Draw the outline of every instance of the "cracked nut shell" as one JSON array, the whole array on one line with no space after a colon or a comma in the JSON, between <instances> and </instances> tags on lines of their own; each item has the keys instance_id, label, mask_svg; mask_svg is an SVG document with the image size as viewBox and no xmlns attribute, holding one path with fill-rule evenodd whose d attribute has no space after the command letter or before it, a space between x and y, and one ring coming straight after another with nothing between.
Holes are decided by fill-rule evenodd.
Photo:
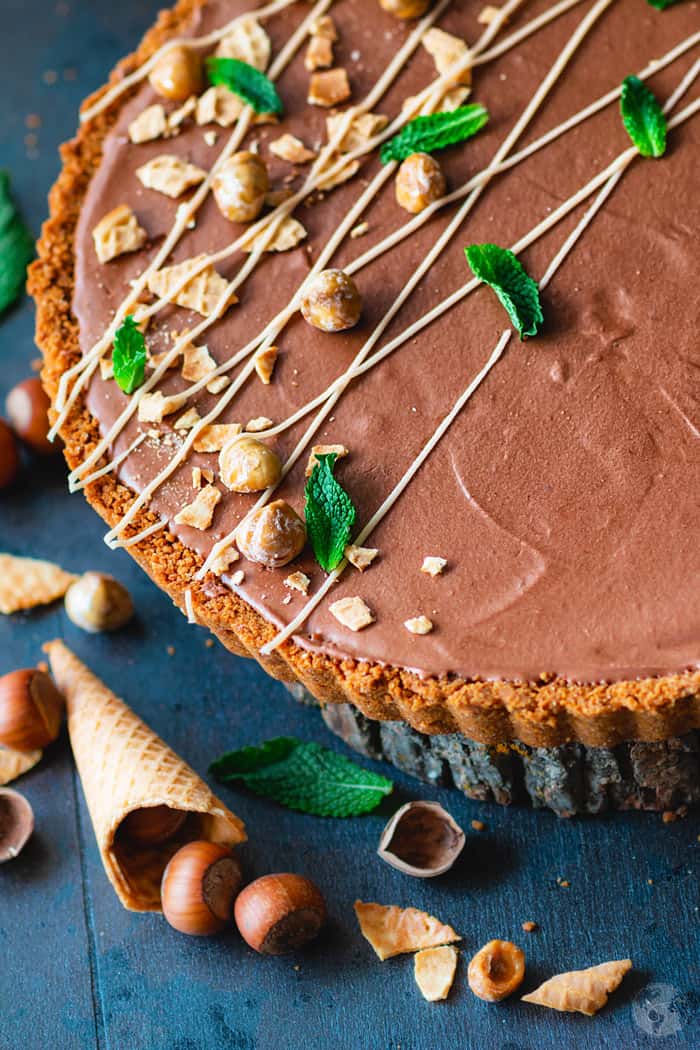
<instances>
[{"instance_id":1,"label":"cracked nut shell","mask_svg":"<svg viewBox=\"0 0 700 1050\"><path fill-rule=\"evenodd\" d=\"M20 794L12 789L0 788L0 864L13 859L19 854L26 844L34 829L34 817L32 808L28 801Z\"/></svg>"},{"instance_id":2,"label":"cracked nut shell","mask_svg":"<svg viewBox=\"0 0 700 1050\"><path fill-rule=\"evenodd\" d=\"M431 878L444 873L452 867L462 851L465 843L464 831L444 808L435 802L415 801L406 804L397 811L386 825L380 838L378 853L381 858L400 871L418 878Z\"/></svg>"}]
</instances>

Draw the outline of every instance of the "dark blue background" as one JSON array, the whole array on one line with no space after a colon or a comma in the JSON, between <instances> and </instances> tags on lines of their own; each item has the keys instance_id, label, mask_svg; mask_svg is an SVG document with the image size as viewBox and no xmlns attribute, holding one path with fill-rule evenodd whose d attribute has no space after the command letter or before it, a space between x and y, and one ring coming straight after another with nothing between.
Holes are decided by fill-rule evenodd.
<instances>
[{"instance_id":1,"label":"dark blue background","mask_svg":"<svg viewBox=\"0 0 700 1050\"><path fill-rule=\"evenodd\" d=\"M625 815L563 823L550 814L480 805L393 774L398 789L379 814L351 821L329 821L288 813L265 801L223 789L223 798L246 820L251 840L244 852L249 873L291 869L314 877L326 893L331 919L324 937L300 958L260 959L235 934L201 942L179 936L158 916L137 916L122 910L103 872L65 737L19 785L36 808L37 834L19 859L0 868L0 1050L87 1050L92 1047L119 1050L327 1050L519 1050L700 1047L699 831L698 815L664 826L658 815ZM50 558L75 571L98 568L116 573L133 592L139 615L133 626L114 637L90 638L67 622L61 607L0 621L0 673L38 660L42 641L59 634L201 773L220 751L275 734L296 734L342 749L314 711L299 706L255 665L205 645L206 632L190 626L123 553L110 553L100 541L104 528L80 496L67 497L61 462L35 464L12 493L0 495L0 550ZM1 0L2 64L0 68L0 165L9 167L17 196L35 233L46 214L46 193L58 170L57 145L74 132L78 103L136 43L158 8L157 0L32 0ZM475 999L466 986L466 960L492 937L514 938L528 953L527 990L554 972L630 955L636 965L609 1007L594 1019L557 1014L513 1001L490 1006ZM352 906L355 897L427 908L464 934L464 952L451 998L442 1005L424 1003L413 981L411 956L380 963L357 931ZM439 798L466 828L475 817L488 823L485 833L470 832L461 863L447 877L424 884L384 866L374 852L383 823L399 803L417 796ZM0 324L0 394L28 373L34 351L32 305L25 301ZM649 1008L650 993L671 1005L671 1014ZM528 935L519 928L526 918L539 922L541 931ZM28 114L41 116L41 128L26 127Z\"/></svg>"}]
</instances>

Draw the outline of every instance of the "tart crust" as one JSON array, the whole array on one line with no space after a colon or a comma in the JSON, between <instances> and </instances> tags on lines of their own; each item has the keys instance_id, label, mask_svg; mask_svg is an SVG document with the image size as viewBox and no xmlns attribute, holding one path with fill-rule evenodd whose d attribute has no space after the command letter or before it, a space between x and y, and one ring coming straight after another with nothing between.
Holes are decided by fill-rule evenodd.
<instances>
[{"instance_id":1,"label":"tart crust","mask_svg":"<svg viewBox=\"0 0 700 1050\"><path fill-rule=\"evenodd\" d=\"M232 653L255 658L271 676L287 682L300 681L322 703L353 703L365 716L377 720L403 720L422 734L459 733L489 746L517 739L533 747L551 747L577 740L590 747L610 747L627 740L655 741L680 736L700 726L700 671L611 683L579 684L545 675L533 682L467 680L457 677L423 677L398 667L337 658L306 650L288 640L271 656L260 656L259 649L275 635L277 629L212 575L199 583L193 579L202 559L164 529L129 549L136 560L183 612L188 589L196 621L209 628ZM29 289L37 304L36 340L44 355L43 382L53 400L61 374L79 359L78 325L71 308L74 283L74 240L79 214L91 177L100 165L103 141L131 93L126 91L115 103L81 127L75 139L61 147L63 168L49 195L50 214L38 245L39 258L30 267ZM190 18L207 0L181 0L172 10L162 12L135 52L121 61L110 76L110 86L138 67L167 40L186 31ZM73 470L100 440L97 422L79 398L61 430L66 460ZM89 503L111 527L127 512L135 493L109 474L85 488ZM153 514L141 511L125 535L134 535L156 521ZM108 90L106 85L85 102L87 107Z\"/></svg>"}]
</instances>

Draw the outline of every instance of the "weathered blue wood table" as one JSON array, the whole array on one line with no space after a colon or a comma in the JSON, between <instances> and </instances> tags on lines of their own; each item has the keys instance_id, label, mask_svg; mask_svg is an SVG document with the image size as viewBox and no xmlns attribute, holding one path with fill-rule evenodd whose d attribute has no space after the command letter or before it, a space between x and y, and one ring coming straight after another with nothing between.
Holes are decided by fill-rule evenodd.
<instances>
[{"instance_id":1,"label":"weathered blue wood table","mask_svg":"<svg viewBox=\"0 0 700 1050\"><path fill-rule=\"evenodd\" d=\"M244 857L250 873L292 869L314 877L327 895L331 920L323 939L299 958L260 959L235 934L201 942L181 937L158 916L136 916L122 910L103 873L67 740L63 737L19 786L35 807L38 832L19 860L0 868L0 1050L301 1050L528 1050L690 1048L700 1047L700 822L696 814L667 826L655 815L624 815L591 821L559 822L552 814L474 804L456 794L431 790L391 770L397 789L382 811L364 819L332 822L290 813L252 796L223 789L224 798L246 820L251 838ZM116 573L134 594L139 618L115 637L91 638L69 624L60 607L0 622L0 673L38 660L43 640L61 636L201 773L221 750L259 741L263 724L275 734L295 734L341 749L314 711L297 705L255 666L205 645L207 635L184 619L122 553L112 554L101 544L102 526L80 497L68 498L61 462L38 465L14 491L0 497L0 550L53 558L72 570L101 569ZM45 214L46 193L58 169L56 145L74 131L79 101L134 44L155 15L159 0L3 0L0 111L0 164L9 168L26 217L36 232ZM513 938L528 952L527 988L555 972L630 955L636 966L607 1009L594 1019L553 1013L513 1001L492 1007L475 999L467 988L464 958L449 1002L432 1006L421 999L413 980L410 956L380 964L358 932L351 906L356 897L427 908L463 933L466 958L490 937ZM461 863L448 876L423 884L386 867L374 854L379 832L392 809L412 797L437 797L466 828L475 817L487 823L484 833L470 832ZM26 301L0 324L0 394L28 373L34 352L32 308ZM523 920L537 921L540 932L522 933Z\"/></svg>"}]
</instances>

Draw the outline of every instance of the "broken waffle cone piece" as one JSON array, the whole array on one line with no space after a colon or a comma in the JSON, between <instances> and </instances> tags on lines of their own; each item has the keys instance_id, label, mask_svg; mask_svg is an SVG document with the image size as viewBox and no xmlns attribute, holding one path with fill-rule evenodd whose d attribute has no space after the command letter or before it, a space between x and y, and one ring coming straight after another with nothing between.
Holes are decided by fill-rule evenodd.
<instances>
[{"instance_id":1,"label":"broken waffle cone piece","mask_svg":"<svg viewBox=\"0 0 700 1050\"><path fill-rule=\"evenodd\" d=\"M620 984L624 976L633 967L630 959L606 962L586 969L559 974L549 979L532 992L522 997L523 1001L547 1007L564 1012L578 1012L591 1016L598 1012L607 1002L609 996Z\"/></svg>"},{"instance_id":2,"label":"broken waffle cone piece","mask_svg":"<svg viewBox=\"0 0 700 1050\"><path fill-rule=\"evenodd\" d=\"M89 670L60 640L45 645L55 680L66 698L70 739L105 870L125 908L136 911L161 911L160 886L163 872L174 853L186 842L203 839L231 847L245 840L244 824L214 796L203 780ZM164 841L158 834L150 845L130 836L122 826L131 813L160 806L187 816L184 822L173 822L174 834Z\"/></svg>"},{"instance_id":3,"label":"broken waffle cone piece","mask_svg":"<svg viewBox=\"0 0 700 1050\"><path fill-rule=\"evenodd\" d=\"M439 947L426 949L418 952L414 958L414 974L416 982L423 996L427 1001L434 1002L446 999L454 981L458 958L458 951L453 945L444 945Z\"/></svg>"},{"instance_id":4,"label":"broken waffle cone piece","mask_svg":"<svg viewBox=\"0 0 700 1050\"><path fill-rule=\"evenodd\" d=\"M43 754L43 750L35 750L27 752L22 752L0 746L0 787L10 783L37 765Z\"/></svg>"},{"instance_id":5,"label":"broken waffle cone piece","mask_svg":"<svg viewBox=\"0 0 700 1050\"><path fill-rule=\"evenodd\" d=\"M383 961L396 955L444 945L462 939L451 927L442 923L434 917L414 908L402 909L395 905L389 906L357 900L354 905L361 932L379 957Z\"/></svg>"}]
</instances>

